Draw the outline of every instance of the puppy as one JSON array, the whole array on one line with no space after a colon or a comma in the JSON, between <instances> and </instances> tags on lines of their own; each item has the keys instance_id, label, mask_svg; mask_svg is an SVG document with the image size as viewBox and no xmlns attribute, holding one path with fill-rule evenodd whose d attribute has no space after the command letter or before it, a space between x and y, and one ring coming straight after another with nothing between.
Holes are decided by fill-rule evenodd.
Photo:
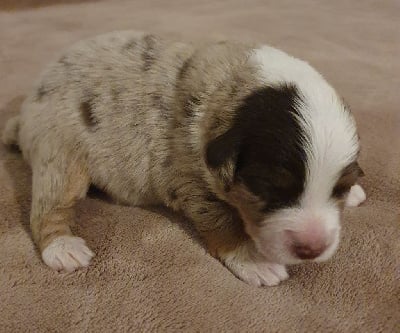
<instances>
[{"instance_id":1,"label":"puppy","mask_svg":"<svg viewBox=\"0 0 400 333\"><path fill-rule=\"evenodd\" d=\"M355 122L348 108L330 85L308 64L269 46L222 42L194 44L164 40L152 35L126 31L111 33L77 43L46 70L23 105L20 115L9 121L3 134L4 143L18 145L33 171L32 204L30 223L34 240L40 249L43 261L54 270L71 271L88 265L94 254L86 245L84 240L72 234L70 227L74 222L74 206L77 200L84 198L91 183L101 188L119 202L132 205L162 204L182 213L193 222L209 251L240 279L255 286L275 285L288 277L285 265L311 261L325 261L333 255L339 242L341 212L345 204L355 206L365 200L365 193L356 182L362 172L357 162L360 147Z\"/></svg>"}]
</instances>

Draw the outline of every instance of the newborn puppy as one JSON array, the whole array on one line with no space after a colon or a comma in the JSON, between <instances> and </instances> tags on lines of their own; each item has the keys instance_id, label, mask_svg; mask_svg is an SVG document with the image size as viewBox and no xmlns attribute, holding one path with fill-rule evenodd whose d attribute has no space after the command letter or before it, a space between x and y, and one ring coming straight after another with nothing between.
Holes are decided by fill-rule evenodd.
<instances>
[{"instance_id":1,"label":"newborn puppy","mask_svg":"<svg viewBox=\"0 0 400 333\"><path fill-rule=\"evenodd\" d=\"M48 68L22 106L21 114L9 121L3 134L5 144L18 144L33 171L31 225L33 237L39 248L44 262L55 270L72 271L88 264L94 254L86 245L84 240L72 234L70 228L74 221L74 206L77 200L85 197L90 183L104 190L117 201L132 205L162 204L182 213L192 221L211 253L239 278L253 285L275 285L288 277L285 266L311 260L322 261L330 258L337 248L339 240L341 212L346 202L354 207L365 200L365 193L356 182L362 171L358 165L359 141L354 120L349 110L330 85L308 64L271 47L227 42L192 44L164 40L151 35L126 31L111 33L80 42L68 50Z\"/></svg>"}]
</instances>

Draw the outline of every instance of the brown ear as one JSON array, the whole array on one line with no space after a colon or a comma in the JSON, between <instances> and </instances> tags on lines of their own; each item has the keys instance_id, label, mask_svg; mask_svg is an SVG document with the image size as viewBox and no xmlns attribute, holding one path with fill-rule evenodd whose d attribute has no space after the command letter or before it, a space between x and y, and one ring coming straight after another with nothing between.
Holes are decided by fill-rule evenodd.
<instances>
[{"instance_id":1,"label":"brown ear","mask_svg":"<svg viewBox=\"0 0 400 333\"><path fill-rule=\"evenodd\" d=\"M217 173L224 186L225 189L229 189L233 181L235 173L237 160L240 148L240 137L233 128L209 142L206 149L206 156L205 156L207 165L213 172Z\"/></svg>"},{"instance_id":2,"label":"brown ear","mask_svg":"<svg viewBox=\"0 0 400 333\"><path fill-rule=\"evenodd\" d=\"M364 176L364 172L363 171L358 164L358 162L354 162L350 164L342 171L342 173L335 186L332 193L334 197L340 198L341 197L350 190L351 187L356 183L358 178Z\"/></svg>"},{"instance_id":3,"label":"brown ear","mask_svg":"<svg viewBox=\"0 0 400 333\"><path fill-rule=\"evenodd\" d=\"M206 162L209 167L213 169L216 169L222 166L229 161L236 161L239 150L240 140L239 136L234 129L231 128L223 134L212 140L208 143L206 151Z\"/></svg>"}]
</instances>

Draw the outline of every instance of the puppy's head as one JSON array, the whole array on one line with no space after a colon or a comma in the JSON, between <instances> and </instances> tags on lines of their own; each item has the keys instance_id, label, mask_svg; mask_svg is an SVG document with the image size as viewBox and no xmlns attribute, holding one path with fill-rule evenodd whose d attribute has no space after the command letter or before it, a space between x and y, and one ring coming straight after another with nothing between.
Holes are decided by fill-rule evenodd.
<instances>
[{"instance_id":1,"label":"puppy's head","mask_svg":"<svg viewBox=\"0 0 400 333\"><path fill-rule=\"evenodd\" d=\"M270 48L263 48L254 52L251 59L257 67L257 78L260 82L259 87L240 101L231 127L221 135L210 141L206 150L207 164L212 173L223 180L224 198L237 208L244 222L245 229L254 241L259 251L272 261L287 264L292 264L308 260L322 261L331 257L339 243L341 213L346 195L362 172L357 163L359 143L354 120L349 111L322 77L306 63L290 57L284 53Z\"/></svg>"}]
</instances>

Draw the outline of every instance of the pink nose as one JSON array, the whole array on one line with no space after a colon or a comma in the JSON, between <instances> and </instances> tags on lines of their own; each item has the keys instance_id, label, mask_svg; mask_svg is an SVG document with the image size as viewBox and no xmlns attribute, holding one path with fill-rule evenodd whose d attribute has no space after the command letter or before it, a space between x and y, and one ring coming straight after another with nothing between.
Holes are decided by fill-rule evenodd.
<instances>
[{"instance_id":1,"label":"pink nose","mask_svg":"<svg viewBox=\"0 0 400 333\"><path fill-rule=\"evenodd\" d=\"M322 254L326 248L326 246L314 247L307 245L298 244L294 244L292 247L292 252L299 258L304 260L307 259L314 259L316 258Z\"/></svg>"},{"instance_id":2,"label":"pink nose","mask_svg":"<svg viewBox=\"0 0 400 333\"><path fill-rule=\"evenodd\" d=\"M286 231L288 237L290 249L293 254L297 257L301 259L314 259L321 255L326 249L330 245L330 241L327 236L324 230L317 228L310 228L310 229L298 232L290 230Z\"/></svg>"}]
</instances>

